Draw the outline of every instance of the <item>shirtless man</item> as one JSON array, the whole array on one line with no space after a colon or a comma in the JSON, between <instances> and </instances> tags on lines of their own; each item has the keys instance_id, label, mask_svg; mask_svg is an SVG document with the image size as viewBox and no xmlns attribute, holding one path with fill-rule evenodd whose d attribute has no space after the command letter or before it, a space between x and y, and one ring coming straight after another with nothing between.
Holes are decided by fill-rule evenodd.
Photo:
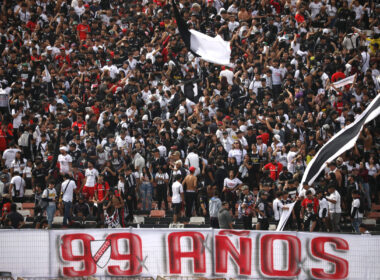
<instances>
[{"instance_id":1,"label":"shirtless man","mask_svg":"<svg viewBox=\"0 0 380 280\"><path fill-rule=\"evenodd\" d=\"M192 165L189 169L190 173L185 178L182 183L182 184L186 190L185 193L186 210L185 212L187 217L191 217L192 213L192 209L197 197L196 191L197 183L197 178L194 174L196 170L197 169L193 166Z\"/></svg>"}]
</instances>

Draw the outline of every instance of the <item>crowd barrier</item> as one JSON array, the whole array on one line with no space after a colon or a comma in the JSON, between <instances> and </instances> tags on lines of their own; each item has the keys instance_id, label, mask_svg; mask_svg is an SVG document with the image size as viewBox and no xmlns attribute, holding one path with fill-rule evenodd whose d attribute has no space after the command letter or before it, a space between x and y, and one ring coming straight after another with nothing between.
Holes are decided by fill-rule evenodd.
<instances>
[{"instance_id":1,"label":"crowd barrier","mask_svg":"<svg viewBox=\"0 0 380 280\"><path fill-rule=\"evenodd\" d=\"M169 277L182 276L214 278L255 279L275 279L279 278L296 279L379 279L380 269L378 262L380 255L380 236L294 232L244 231L232 230L196 229L140 229L129 228L125 229L49 230L0 230L0 272L11 272L13 277L23 277L50 278L65 277L70 278L91 276L105 279L113 276L140 279L147 277Z\"/></svg>"}]
</instances>

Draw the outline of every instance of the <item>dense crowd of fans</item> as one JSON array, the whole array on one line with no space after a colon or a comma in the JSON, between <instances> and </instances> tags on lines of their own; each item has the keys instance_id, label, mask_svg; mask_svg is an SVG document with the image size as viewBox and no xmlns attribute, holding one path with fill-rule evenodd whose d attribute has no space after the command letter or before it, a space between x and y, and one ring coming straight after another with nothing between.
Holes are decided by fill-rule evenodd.
<instances>
[{"instance_id":1,"label":"dense crowd of fans","mask_svg":"<svg viewBox=\"0 0 380 280\"><path fill-rule=\"evenodd\" d=\"M1 4L0 33L0 105L1 197L2 223L4 227L22 227L23 220L12 202L22 202L26 189L32 189L35 196L35 220L47 214L47 224L51 226L57 208L64 217L63 226L92 219L100 226L117 227L131 223L136 210L151 210L153 201L158 209L173 210L175 223L182 216L209 216L212 226L231 227L233 218L242 218L246 229L252 228L252 217L258 217L257 229L267 229L269 222L278 220L287 203L298 201L286 228L309 231L324 230L339 231L341 212L350 213L355 231L372 202L379 202L379 165L380 133L378 119L365 126L354 148L329 164L312 186L305 185L299 194L297 188L307 165L319 149L337 132L353 121L379 92L380 5L375 1L314 0L310 1L278 0L245 1L213 0L179 0L178 6L189 27L211 36L219 35L231 44L233 68L211 64L187 51L178 33L169 2L165 0L138 0L134 1L108 0L2 0ZM351 75L356 75L355 83L336 89L330 84Z\"/></svg>"}]
</instances>

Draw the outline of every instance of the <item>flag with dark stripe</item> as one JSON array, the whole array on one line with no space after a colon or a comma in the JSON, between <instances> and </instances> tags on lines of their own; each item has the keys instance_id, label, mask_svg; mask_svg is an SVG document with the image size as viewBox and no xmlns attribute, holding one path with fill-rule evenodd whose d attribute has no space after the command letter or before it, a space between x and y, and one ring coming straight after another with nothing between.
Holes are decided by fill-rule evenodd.
<instances>
[{"instance_id":1,"label":"flag with dark stripe","mask_svg":"<svg viewBox=\"0 0 380 280\"><path fill-rule=\"evenodd\" d=\"M305 182L311 185L325 167L325 164L332 161L344 152L352 148L355 144L357 140L364 125L369 122L376 118L380 113L380 95L377 95L376 97L362 113L357 117L355 121L340 131L335 135L325 144L322 147L308 165L303 175L301 183L299 188L302 189L302 184Z\"/></svg>"}]
</instances>

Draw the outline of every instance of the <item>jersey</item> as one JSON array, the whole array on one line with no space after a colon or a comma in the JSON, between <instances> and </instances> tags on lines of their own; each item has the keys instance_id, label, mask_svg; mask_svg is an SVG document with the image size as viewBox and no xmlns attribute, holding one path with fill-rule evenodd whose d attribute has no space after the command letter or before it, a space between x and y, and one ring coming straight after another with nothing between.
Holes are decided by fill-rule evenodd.
<instances>
[{"instance_id":1,"label":"jersey","mask_svg":"<svg viewBox=\"0 0 380 280\"><path fill-rule=\"evenodd\" d=\"M94 169L86 169L85 172L86 181L85 186L88 187L94 187L96 183L96 176L97 178L99 174L97 170L93 168Z\"/></svg>"}]
</instances>

